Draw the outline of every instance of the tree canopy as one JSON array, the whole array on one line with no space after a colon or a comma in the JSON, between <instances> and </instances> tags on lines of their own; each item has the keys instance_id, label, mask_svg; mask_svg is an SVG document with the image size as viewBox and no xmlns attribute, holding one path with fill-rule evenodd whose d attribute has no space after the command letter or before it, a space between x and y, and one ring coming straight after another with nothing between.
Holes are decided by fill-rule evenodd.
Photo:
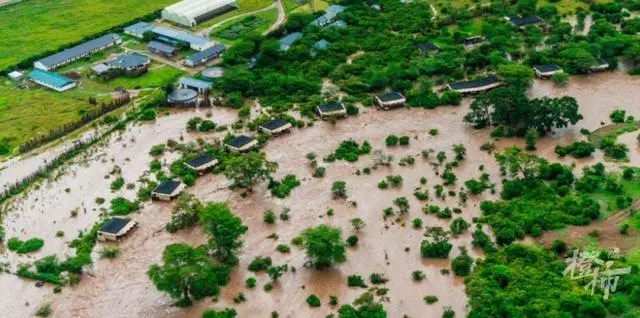
<instances>
[{"instance_id":1,"label":"tree canopy","mask_svg":"<svg viewBox=\"0 0 640 318\"><path fill-rule=\"evenodd\" d=\"M235 264L237 261L236 253L242 246L241 236L247 232L248 227L243 224L241 219L233 213L225 203L220 202L218 203L210 203L203 207L200 212L200 221L203 226L206 233L210 236L209 241L209 247L214 255L221 261L228 264Z\"/></svg>"},{"instance_id":2,"label":"tree canopy","mask_svg":"<svg viewBox=\"0 0 640 318\"><path fill-rule=\"evenodd\" d=\"M326 225L320 225L314 228L307 228L302 234L303 242L303 246L310 261L316 268L320 269L328 267L335 263L342 263L346 261L346 249L345 244L342 239L341 230L337 228Z\"/></svg>"}]
</instances>

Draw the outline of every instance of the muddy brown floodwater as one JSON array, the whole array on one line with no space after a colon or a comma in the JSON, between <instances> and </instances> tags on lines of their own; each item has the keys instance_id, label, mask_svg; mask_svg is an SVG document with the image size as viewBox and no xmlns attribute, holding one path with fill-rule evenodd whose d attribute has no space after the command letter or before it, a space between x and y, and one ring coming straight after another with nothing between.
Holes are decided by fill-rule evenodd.
<instances>
[{"instance_id":1,"label":"muddy brown floodwater","mask_svg":"<svg viewBox=\"0 0 640 318\"><path fill-rule=\"evenodd\" d=\"M437 261L421 259L419 251L423 231L413 229L408 221L420 216L426 226L448 226L449 222L421 213L422 203L412 196L422 176L426 177L432 205L458 207L458 197L449 197L444 201L435 198L433 186L442 183L432 166L419 155L422 150L446 151L449 159L453 158L452 145L463 144L467 149L467 158L455 171L459 183L449 189L457 191L465 181L480 176L479 166L483 164L493 183L499 183L499 171L492 156L479 150L480 145L490 140L488 130L474 130L464 125L462 119L471 101L466 99L460 107L442 107L434 110L406 109L386 112L366 109L359 116L340 121L335 125L318 121L313 127L301 129L269 141L264 149L269 159L280 163L276 178L294 173L303 183L284 199L272 198L263 183L246 199L227 189L227 180L221 175L208 175L198 178L196 185L186 190L204 201L226 201L249 228L238 266L233 270L230 284L224 288L217 304L205 299L186 309L174 308L168 296L156 290L145 274L149 266L160 261L163 248L172 242L204 243L206 239L199 228L172 234L163 230L171 215L171 203L147 203L134 217L141 225L119 244L120 254L115 260L102 260L95 256L93 275L84 277L79 285L65 288L61 294L53 294L51 286L35 289L32 282L5 275L0 276L0 295L14 295L0 298L0 306L15 317L29 317L41 303L51 302L55 317L197 317L208 307L235 307L240 317L264 317L276 310L283 317L323 317L334 310L327 303L330 295L338 296L340 303L349 303L366 290L347 287L346 277L355 273L367 278L373 272L384 273L388 280L388 302L383 303L390 317L440 317L444 307L450 306L462 318L468 311L463 280L439 271L450 266L450 260ZM104 179L114 165L120 166L126 183L137 181L152 159L148 154L149 147L170 139L194 140L185 130L186 121L195 115L204 116L204 112L188 111L159 118L156 124L134 126L92 154L90 161L69 167L62 177L30 192L15 204L4 221L8 237L42 237L46 243L42 250L28 257L5 254L1 257L15 265L22 261L31 261L50 254L64 255L73 252L67 248L68 241L99 219L101 209L94 201L97 196L108 200L116 196L135 197L135 190L122 190L112 194L108 187L113 178ZM640 80L620 73L604 73L585 77L573 77L570 85L559 89L550 82L536 82L530 93L533 97L570 95L576 97L585 119L576 126L560 130L538 143L538 154L556 161L553 149L557 143L563 144L585 138L578 132L581 127L594 130L607 120L612 109L620 108L637 117L640 101L634 96ZM363 218L367 225L359 232L360 242L357 248L348 250L348 261L328 271L318 271L304 267L304 253L295 246L288 255L275 251L277 244L288 243L305 228L325 223L340 227L345 238L354 233L349 220L355 217ZM335 150L341 141L349 138L360 142L367 140L377 149L383 149L397 159L391 167L378 168L369 175L356 175L356 171L372 164L372 155L364 156L354 164L341 161L326 164L327 171L325 178L312 178L304 155L312 151L322 157ZM247 266L255 256L271 256L276 264L286 263L297 269L282 276L268 294L261 287L270 280L265 274L257 274L258 288L244 288L244 279L255 275L247 271ZM392 200L402 196L409 198L411 210L399 220L382 218L382 209L393 206ZM461 216L469 222L481 213L478 207L479 201L492 197L487 193L480 197L472 197L462 209ZM346 180L349 199L358 205L330 198L330 187L334 180ZM268 225L263 222L263 212L270 209L278 213L285 207L291 209L290 221ZM378 190L377 183L390 174L404 176L403 186L397 189ZM390 134L411 136L411 146L386 148L383 140ZM214 109L212 120L219 124L230 124L235 118L234 111ZM454 247L467 246L474 258L482 255L471 248L471 236L468 232L451 240ZM638 149L634 146L635 134L625 134L619 139L629 145L631 162L638 163ZM315 294L323 300L323 307L311 309L304 301L311 294ZM399 159L408 155L416 156L416 165L404 167L398 165ZM523 145L521 140L503 139L497 143L499 150L514 144ZM413 270L422 270L428 278L418 283L410 279ZM578 167L596 162L603 157L598 152L596 157L575 162ZM422 298L427 295L437 295L440 301L426 306ZM237 305L232 299L241 291L248 301ZM69 212L76 207L81 212L72 219ZM439 136L429 136L429 129L439 129ZM64 238L54 237L58 229L65 232ZM333 217L325 215L329 207L335 210ZM453 249L450 258L459 254L458 248ZM176 154L165 155L168 163ZM278 239L267 239L274 232Z\"/></svg>"}]
</instances>

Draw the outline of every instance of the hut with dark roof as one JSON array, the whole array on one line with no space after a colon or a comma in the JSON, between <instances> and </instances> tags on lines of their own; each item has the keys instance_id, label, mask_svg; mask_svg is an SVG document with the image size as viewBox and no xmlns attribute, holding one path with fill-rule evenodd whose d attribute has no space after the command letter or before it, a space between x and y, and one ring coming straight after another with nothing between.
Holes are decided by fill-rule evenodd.
<instances>
[{"instance_id":1,"label":"hut with dark roof","mask_svg":"<svg viewBox=\"0 0 640 318\"><path fill-rule=\"evenodd\" d=\"M429 42L427 43L422 43L417 45L417 47L421 54L426 55L426 54L437 53L440 49L436 44Z\"/></svg>"},{"instance_id":2,"label":"hut with dark roof","mask_svg":"<svg viewBox=\"0 0 640 318\"><path fill-rule=\"evenodd\" d=\"M494 75L491 75L473 80L467 81L462 81L446 85L449 90L456 91L462 94L472 94L487 91L494 88L501 86L502 82Z\"/></svg>"},{"instance_id":3,"label":"hut with dark roof","mask_svg":"<svg viewBox=\"0 0 640 318\"><path fill-rule=\"evenodd\" d=\"M201 173L210 168L216 165L219 161L211 155L206 153L202 153L197 157L190 160L184 162L185 166Z\"/></svg>"},{"instance_id":4,"label":"hut with dark roof","mask_svg":"<svg viewBox=\"0 0 640 318\"><path fill-rule=\"evenodd\" d=\"M270 135L275 135L288 131L292 128L292 125L288 122L282 119L279 119L275 118L277 119L272 119L265 123L260 125L259 129L263 132Z\"/></svg>"},{"instance_id":5,"label":"hut with dark roof","mask_svg":"<svg viewBox=\"0 0 640 318\"><path fill-rule=\"evenodd\" d=\"M596 72L603 71L609 68L610 66L610 64L608 62L601 58L597 58L596 61L596 63L589 68L589 71L592 72Z\"/></svg>"},{"instance_id":6,"label":"hut with dark roof","mask_svg":"<svg viewBox=\"0 0 640 318\"><path fill-rule=\"evenodd\" d=\"M378 95L374 98L374 102L382 109L387 110L392 108L396 108L403 107L406 103L406 99L401 93L397 92L389 92L384 94Z\"/></svg>"},{"instance_id":7,"label":"hut with dark roof","mask_svg":"<svg viewBox=\"0 0 640 318\"><path fill-rule=\"evenodd\" d=\"M326 119L324 118L333 117L341 117L346 116L347 112L346 113L346 108L344 104L340 102L333 102L335 103L330 103L317 106L317 111L321 118Z\"/></svg>"},{"instance_id":8,"label":"hut with dark roof","mask_svg":"<svg viewBox=\"0 0 640 318\"><path fill-rule=\"evenodd\" d=\"M114 218L107 220L97 233L97 239L101 241L116 241L130 232L138 224L131 219L127 218L118 217L114 217Z\"/></svg>"},{"instance_id":9,"label":"hut with dark roof","mask_svg":"<svg viewBox=\"0 0 640 318\"><path fill-rule=\"evenodd\" d=\"M232 151L243 152L245 152L251 149L258 144L258 142L255 138L244 135L239 135L226 144L227 148Z\"/></svg>"},{"instance_id":10,"label":"hut with dark roof","mask_svg":"<svg viewBox=\"0 0 640 318\"><path fill-rule=\"evenodd\" d=\"M163 182L154 189L151 194L153 198L165 201L169 201L176 197L184 190L185 186L182 182L175 180L170 179Z\"/></svg>"},{"instance_id":11,"label":"hut with dark roof","mask_svg":"<svg viewBox=\"0 0 640 318\"><path fill-rule=\"evenodd\" d=\"M544 79L549 78L554 75L563 71L558 65L554 64L543 64L539 65L534 65L533 68L535 73L537 77L542 78Z\"/></svg>"}]
</instances>

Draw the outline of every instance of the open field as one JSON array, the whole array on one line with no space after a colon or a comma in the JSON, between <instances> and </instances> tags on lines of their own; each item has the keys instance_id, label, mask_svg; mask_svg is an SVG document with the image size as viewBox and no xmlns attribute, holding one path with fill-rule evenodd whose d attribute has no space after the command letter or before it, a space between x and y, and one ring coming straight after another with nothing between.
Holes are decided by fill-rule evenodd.
<instances>
[{"instance_id":1,"label":"open field","mask_svg":"<svg viewBox=\"0 0 640 318\"><path fill-rule=\"evenodd\" d=\"M0 70L28 58L59 47L65 44L78 41L83 38L161 9L167 5L176 2L172 0L144 0L140 1L128 0L113 1L107 0L64 0L54 1L27 0L0 8L0 28L2 36L0 38Z\"/></svg>"},{"instance_id":2,"label":"open field","mask_svg":"<svg viewBox=\"0 0 640 318\"><path fill-rule=\"evenodd\" d=\"M287 14L292 13L311 13L312 9L309 3L303 4L296 2L296 0L283 0L284 7ZM329 5L329 3L321 0L313 0L315 5L315 10L320 11L326 9Z\"/></svg>"},{"instance_id":3,"label":"open field","mask_svg":"<svg viewBox=\"0 0 640 318\"><path fill-rule=\"evenodd\" d=\"M211 36L214 40L219 41L228 45L232 45L243 38L250 34L261 34L265 31L268 30L271 25L276 22L278 16L278 12L276 8L275 8L252 15L260 19L259 23L254 29L239 32L237 39L230 39L219 36L218 32L227 28L235 26L241 23L244 18L234 19L236 20L229 21L212 30Z\"/></svg>"},{"instance_id":4,"label":"open field","mask_svg":"<svg viewBox=\"0 0 640 318\"><path fill-rule=\"evenodd\" d=\"M203 29L212 26L217 23L226 19L242 14L249 12L255 11L266 7L272 4L274 2L271 0L238 0L238 9L231 11L207 21L198 26L199 29Z\"/></svg>"}]
</instances>

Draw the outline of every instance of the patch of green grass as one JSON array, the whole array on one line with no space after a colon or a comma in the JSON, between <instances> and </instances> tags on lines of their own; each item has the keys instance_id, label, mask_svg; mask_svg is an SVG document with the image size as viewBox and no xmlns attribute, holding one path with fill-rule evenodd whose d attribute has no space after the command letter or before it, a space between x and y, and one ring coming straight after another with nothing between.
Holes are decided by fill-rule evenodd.
<instances>
[{"instance_id":1,"label":"patch of green grass","mask_svg":"<svg viewBox=\"0 0 640 318\"><path fill-rule=\"evenodd\" d=\"M152 64L148 73L138 77L118 77L108 82L109 85L113 87L123 87L128 89L145 88L151 88L162 87L167 84L175 82L180 76L184 75L184 72L168 66L160 66Z\"/></svg>"},{"instance_id":2,"label":"patch of green grass","mask_svg":"<svg viewBox=\"0 0 640 318\"><path fill-rule=\"evenodd\" d=\"M209 27L229 18L243 14L261 9L266 7L272 4L274 2L271 0L237 0L238 9L226 13L213 19L207 21L202 24L197 28L202 29Z\"/></svg>"},{"instance_id":3,"label":"patch of green grass","mask_svg":"<svg viewBox=\"0 0 640 318\"><path fill-rule=\"evenodd\" d=\"M62 45L79 41L83 38L161 9L176 1L172 0L138 1L134 0L62 0L52 1L26 0L15 4L0 7L0 48L0 70L15 64L26 58L59 48Z\"/></svg>"},{"instance_id":4,"label":"patch of green grass","mask_svg":"<svg viewBox=\"0 0 640 318\"><path fill-rule=\"evenodd\" d=\"M284 0L285 10L288 13L311 13L312 11L311 5L309 3L303 4L299 4L294 0ZM324 10L329 6L329 3L321 0L313 0L314 2L316 12Z\"/></svg>"},{"instance_id":5,"label":"patch of green grass","mask_svg":"<svg viewBox=\"0 0 640 318\"><path fill-rule=\"evenodd\" d=\"M599 201L603 204L603 213L601 217L605 218L614 213L621 210L617 207L616 201L617 195L614 194L605 190L601 190L593 194L593 198ZM635 178L632 180L628 180L620 179L623 186L625 196L629 196L634 199L634 201L640 198L640 182ZM640 216L637 222L640 230Z\"/></svg>"},{"instance_id":6,"label":"patch of green grass","mask_svg":"<svg viewBox=\"0 0 640 318\"><path fill-rule=\"evenodd\" d=\"M631 264L639 265L640 267L640 247L638 247L631 250L629 250L625 256L626 260Z\"/></svg>"},{"instance_id":7,"label":"patch of green grass","mask_svg":"<svg viewBox=\"0 0 640 318\"><path fill-rule=\"evenodd\" d=\"M260 23L253 29L243 34L240 34L237 39L230 39L222 38L218 36L218 32L233 25L240 23L244 18L236 19L225 23L218 27L212 31L212 38L220 42L224 43L228 45L232 45L239 41L243 38L250 34L261 34L269 29L269 27L275 23L277 19L278 15L277 9L273 8L255 15L251 15L261 19Z\"/></svg>"}]
</instances>

